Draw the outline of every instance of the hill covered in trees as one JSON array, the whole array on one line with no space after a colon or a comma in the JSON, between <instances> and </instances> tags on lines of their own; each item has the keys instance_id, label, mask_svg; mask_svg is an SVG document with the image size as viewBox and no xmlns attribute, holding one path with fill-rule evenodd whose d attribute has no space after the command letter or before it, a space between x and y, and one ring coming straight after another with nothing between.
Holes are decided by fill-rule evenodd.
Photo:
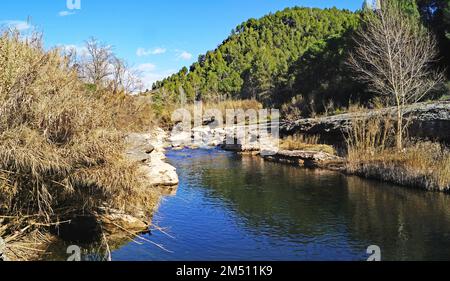
<instances>
[{"instance_id":1,"label":"hill covered in trees","mask_svg":"<svg viewBox=\"0 0 450 281\"><path fill-rule=\"evenodd\" d=\"M343 36L353 30L358 24L359 16L349 11L334 9L322 9L300 8L296 7L268 15L260 19L251 19L237 26L230 35L218 48L203 55L189 69L184 68L178 73L155 84L153 89L170 96L175 102L179 97L181 86L184 90L188 101L199 99L213 101L225 99L256 99L266 104L282 104L292 99L294 91L291 89L310 91L311 86L324 95L341 88L338 84L347 78L341 76L340 69L341 57L348 41ZM297 69L300 63L309 65L311 72L301 77L302 83L296 79L296 73L301 74L305 71ZM320 79L326 79L329 86L323 84ZM320 77L312 75L315 70ZM308 89L301 88L308 83Z\"/></svg>"},{"instance_id":2,"label":"hill covered in trees","mask_svg":"<svg viewBox=\"0 0 450 281\"><path fill-rule=\"evenodd\" d=\"M153 96L156 103L178 102L183 95L189 101L200 100L212 102L229 99L255 99L267 106L281 107L285 116L290 115L294 118L301 116L312 116L316 113L321 113L346 107L351 103L365 103L371 98L366 86L355 82L346 64L346 57L353 47L353 34L361 22L362 13L336 9L319 9L294 7L268 15L260 19L251 19L237 26L228 38L214 50L200 56L196 63L161 81L155 83L153 87ZM407 13L422 20L423 24L433 30L440 43L442 68L449 66L448 50L450 39L450 15L449 0L442 1L428 0L399 0L402 5L402 9ZM183 89L184 94L179 93Z\"/></svg>"}]
</instances>

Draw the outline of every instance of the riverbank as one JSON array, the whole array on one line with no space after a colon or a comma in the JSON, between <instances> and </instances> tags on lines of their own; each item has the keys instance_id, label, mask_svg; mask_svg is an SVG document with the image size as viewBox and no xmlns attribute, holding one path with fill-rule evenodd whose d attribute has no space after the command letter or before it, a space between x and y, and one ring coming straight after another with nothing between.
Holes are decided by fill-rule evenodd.
<instances>
[{"instance_id":1,"label":"riverbank","mask_svg":"<svg viewBox=\"0 0 450 281\"><path fill-rule=\"evenodd\" d=\"M346 175L355 175L364 178L377 180L381 182L387 182L401 186L421 189L427 191L435 191L450 192L450 152L439 143L423 142L410 146L400 153L394 150L388 150L381 152L377 155L365 154L361 152L352 152L346 157L340 157L323 152L311 151L281 151L274 155L262 157L266 160L298 166L307 168L332 170L340 172Z\"/></svg>"},{"instance_id":2,"label":"riverbank","mask_svg":"<svg viewBox=\"0 0 450 281\"><path fill-rule=\"evenodd\" d=\"M176 189L179 182L178 176L175 168L166 162L166 147L169 146L167 142L168 134L160 128L157 127L152 129L150 133L132 133L127 135L126 140L127 145L126 156L129 160L137 164L139 171L144 177L144 181L148 184L149 188L148 192L156 193L158 203L163 194L171 193ZM111 239L115 245L117 240L124 240L123 236L136 235L143 232L148 231L151 224L153 214L160 204L157 203L153 206L148 206L148 212L140 212L136 214L131 214L112 209L104 208L105 213L96 218L102 222L102 228L111 236L116 237ZM146 205L139 208L145 209Z\"/></svg>"},{"instance_id":3,"label":"riverbank","mask_svg":"<svg viewBox=\"0 0 450 281\"><path fill-rule=\"evenodd\" d=\"M161 128L155 128L149 133L138 133L128 134L126 138L126 153L125 158L131 162L146 184L146 188L134 194L135 198L129 197L127 205L120 209L104 204L89 214L80 214L68 215L53 223L38 225L17 221L14 225L11 221L6 225L5 221L12 218L0 217L0 234L10 233L10 227L23 224L28 225L12 235L5 236L5 244L2 252L4 260L43 260L52 250L54 244L62 244L67 240L69 244L86 244L94 243L102 246L104 251L110 251L123 244L136 238L138 234L148 231L152 221L153 214L159 205L159 201L163 194L170 193L177 189L178 177L175 168L166 162L165 149L167 145L167 135ZM148 202L140 205L135 202Z\"/></svg>"},{"instance_id":4,"label":"riverbank","mask_svg":"<svg viewBox=\"0 0 450 281\"><path fill-rule=\"evenodd\" d=\"M395 114L395 108L387 108L376 110L365 110L358 112L348 113L330 116L304 119L288 122L283 122L280 128L281 135L284 137L296 135L314 136L318 136L320 142L331 145L346 146L346 138L344 132L350 131L355 120L359 120L379 116L383 116ZM443 142L450 143L450 101L442 101L438 102L419 103L414 105L405 106L405 120L409 121L408 129L410 138L421 139L429 139Z\"/></svg>"},{"instance_id":5,"label":"riverbank","mask_svg":"<svg viewBox=\"0 0 450 281\"><path fill-rule=\"evenodd\" d=\"M45 48L41 33L32 33L25 41L19 31L5 30L0 36L0 64L4 70L0 74L0 159L0 236L6 243L1 251L11 260L36 260L35 256L44 254L48 236L64 236L69 240L82 241L85 227L101 238L103 227L99 219L111 215L118 217L151 217L150 211L158 204L159 194L149 182L148 175L138 163L127 158L126 134L130 132L149 130L154 124L150 102L130 94L122 83L112 83L109 78L95 83L80 76L77 70L85 66L74 67L71 55L64 53L61 49Z\"/></svg>"}]
</instances>

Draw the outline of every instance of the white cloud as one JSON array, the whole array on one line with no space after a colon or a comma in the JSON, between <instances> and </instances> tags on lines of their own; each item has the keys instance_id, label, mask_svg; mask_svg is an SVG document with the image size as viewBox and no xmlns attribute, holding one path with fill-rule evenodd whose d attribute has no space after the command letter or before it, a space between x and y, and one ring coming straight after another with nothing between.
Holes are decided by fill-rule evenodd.
<instances>
[{"instance_id":1,"label":"white cloud","mask_svg":"<svg viewBox=\"0 0 450 281\"><path fill-rule=\"evenodd\" d=\"M63 17L73 15L76 13L74 12L65 11L61 11L57 14L61 17Z\"/></svg>"},{"instance_id":2,"label":"white cloud","mask_svg":"<svg viewBox=\"0 0 450 281\"><path fill-rule=\"evenodd\" d=\"M33 27L29 22L16 20L8 20L4 21L0 21L0 26L5 26L8 28L15 29L19 31L25 31L30 29Z\"/></svg>"},{"instance_id":3,"label":"white cloud","mask_svg":"<svg viewBox=\"0 0 450 281\"><path fill-rule=\"evenodd\" d=\"M157 66L153 64L149 63L145 63L137 66L136 69L138 72L144 86L144 89L152 89L153 83L157 81L161 80L177 72L175 71L177 70L158 70Z\"/></svg>"},{"instance_id":4,"label":"white cloud","mask_svg":"<svg viewBox=\"0 0 450 281\"><path fill-rule=\"evenodd\" d=\"M77 45L71 44L66 45L62 44L57 45L57 47L58 47L65 51L74 51L78 54L76 55L82 55L80 56L86 55L88 51L86 47L84 46Z\"/></svg>"},{"instance_id":5,"label":"white cloud","mask_svg":"<svg viewBox=\"0 0 450 281\"><path fill-rule=\"evenodd\" d=\"M187 60L191 60L193 56L192 54L186 51L179 51L179 53L177 57L178 59Z\"/></svg>"},{"instance_id":6,"label":"white cloud","mask_svg":"<svg viewBox=\"0 0 450 281\"><path fill-rule=\"evenodd\" d=\"M166 53L167 50L163 48L158 48L160 47L153 49L138 48L136 52L136 55L140 57L145 56L153 55L157 55Z\"/></svg>"},{"instance_id":7,"label":"white cloud","mask_svg":"<svg viewBox=\"0 0 450 281\"><path fill-rule=\"evenodd\" d=\"M144 63L146 64L142 64L138 65L137 70L144 72L150 72L155 70L156 69L156 65L149 63Z\"/></svg>"}]
</instances>

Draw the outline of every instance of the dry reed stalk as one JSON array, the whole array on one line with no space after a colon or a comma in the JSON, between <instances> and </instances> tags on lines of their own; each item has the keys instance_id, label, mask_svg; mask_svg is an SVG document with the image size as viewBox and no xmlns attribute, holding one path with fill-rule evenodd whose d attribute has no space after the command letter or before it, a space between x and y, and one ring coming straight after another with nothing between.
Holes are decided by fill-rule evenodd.
<instances>
[{"instance_id":1,"label":"dry reed stalk","mask_svg":"<svg viewBox=\"0 0 450 281\"><path fill-rule=\"evenodd\" d=\"M126 122L133 119L133 111L143 109L136 100L125 96L120 103L116 98L104 98L105 93L99 90L93 93L78 78L76 71L70 66L68 58L61 55L59 50L46 51L39 36L25 39L16 31L7 31L0 35L0 118L0 214L3 220L0 234L13 240L17 239L15 231L24 232L45 228L55 221L78 214L93 214L103 205L133 214L151 210L157 202L157 196L149 187L135 165L125 158L125 135L121 132L123 124L117 124L117 119L122 119ZM130 129L149 124L143 121ZM7 225L7 230L3 229Z\"/></svg>"}]
</instances>

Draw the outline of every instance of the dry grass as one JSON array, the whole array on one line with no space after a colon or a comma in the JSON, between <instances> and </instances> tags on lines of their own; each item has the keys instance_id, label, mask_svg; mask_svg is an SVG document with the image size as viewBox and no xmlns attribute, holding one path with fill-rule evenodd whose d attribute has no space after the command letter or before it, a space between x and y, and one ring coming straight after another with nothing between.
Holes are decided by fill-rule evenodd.
<instances>
[{"instance_id":1,"label":"dry grass","mask_svg":"<svg viewBox=\"0 0 450 281\"><path fill-rule=\"evenodd\" d=\"M15 218L33 217L34 226L38 222L44 224L60 219L64 208L64 216L81 213L88 214L94 212L103 205L133 213L145 206L144 210L150 210L156 199L146 189L146 185L134 164L124 159L124 136L117 129L117 120L123 118L120 114L111 110L115 105L108 106L92 93L86 91L86 87L78 80L77 75L69 66L67 58L61 56L58 50L45 51L39 36L24 40L17 32L5 32L0 37L0 118L0 216L8 216L1 225L16 223ZM4 230L3 235L11 235L13 230Z\"/></svg>"},{"instance_id":2,"label":"dry grass","mask_svg":"<svg viewBox=\"0 0 450 281\"><path fill-rule=\"evenodd\" d=\"M202 110L204 115L206 115L213 110L220 111L223 115L224 121L225 121L227 110L241 110L245 111L249 110L253 110L257 111L263 108L262 104L255 100L225 100L227 101L215 102L217 103L208 102L202 103ZM192 104L185 107L190 111L193 117L195 106Z\"/></svg>"},{"instance_id":3,"label":"dry grass","mask_svg":"<svg viewBox=\"0 0 450 281\"><path fill-rule=\"evenodd\" d=\"M255 100L228 100L224 101L215 103L205 103L204 106L204 110L217 109L221 111L222 112L226 113L226 110L236 110L240 109L245 111L250 110L255 110L257 111L263 108L262 104Z\"/></svg>"},{"instance_id":4,"label":"dry grass","mask_svg":"<svg viewBox=\"0 0 450 281\"><path fill-rule=\"evenodd\" d=\"M442 144L430 142L410 142L403 151L398 151L394 146L395 133L393 119L385 117L379 117L377 118L354 120L352 132L349 132L348 143L348 156L347 169L349 173L357 174L366 177L379 179L403 185L423 188L429 190L450 191L450 150Z\"/></svg>"},{"instance_id":5,"label":"dry grass","mask_svg":"<svg viewBox=\"0 0 450 281\"><path fill-rule=\"evenodd\" d=\"M319 143L319 137L317 136L293 135L295 136L289 136L285 138L280 141L280 148L284 150L289 150L294 151L292 150L312 151L325 152L335 156L336 152L335 149L331 146Z\"/></svg>"},{"instance_id":6,"label":"dry grass","mask_svg":"<svg viewBox=\"0 0 450 281\"><path fill-rule=\"evenodd\" d=\"M99 96L99 98L103 103L106 109L112 115L114 127L123 132L149 132L159 121L153 109L153 104L150 97L143 95L130 95L123 92L115 95L111 95L108 93L104 93Z\"/></svg>"}]
</instances>

